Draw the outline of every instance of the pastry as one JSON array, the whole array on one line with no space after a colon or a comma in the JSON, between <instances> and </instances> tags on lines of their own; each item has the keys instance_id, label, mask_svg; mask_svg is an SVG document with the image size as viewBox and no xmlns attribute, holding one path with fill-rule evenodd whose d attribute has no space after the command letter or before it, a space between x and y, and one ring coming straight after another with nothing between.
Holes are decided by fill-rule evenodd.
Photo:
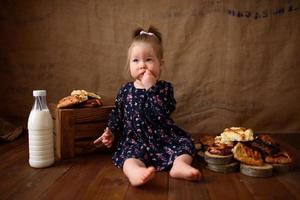
<instances>
[{"instance_id":1,"label":"pastry","mask_svg":"<svg viewBox=\"0 0 300 200\"><path fill-rule=\"evenodd\" d=\"M101 104L102 106L101 97L96 94L91 92L87 92L86 90L73 90L70 96L65 97L58 101L57 108L62 108L75 106L75 105L79 107L94 107L101 106Z\"/></svg>"},{"instance_id":2,"label":"pastry","mask_svg":"<svg viewBox=\"0 0 300 200\"><path fill-rule=\"evenodd\" d=\"M204 135L199 138L199 142L201 143L204 148L205 149L206 149L210 146L212 146L215 142L215 140L213 136L205 135Z\"/></svg>"},{"instance_id":3,"label":"pastry","mask_svg":"<svg viewBox=\"0 0 300 200\"><path fill-rule=\"evenodd\" d=\"M71 92L71 96L77 95L80 96L86 96L90 99L94 99L93 98L97 99L101 99L102 98L98 95L92 92L89 92L85 90L74 90Z\"/></svg>"},{"instance_id":4,"label":"pastry","mask_svg":"<svg viewBox=\"0 0 300 200\"><path fill-rule=\"evenodd\" d=\"M215 139L220 141L222 143L229 143L235 141L240 141L242 142L251 141L254 139L253 134L253 133L252 129L247 129L243 127L232 127L230 128L226 128L221 135L216 137Z\"/></svg>"},{"instance_id":5,"label":"pastry","mask_svg":"<svg viewBox=\"0 0 300 200\"><path fill-rule=\"evenodd\" d=\"M57 105L57 108L63 108L72 106L77 105L82 102L88 99L86 97L86 99L80 96L76 96L78 95L74 96L69 96L65 97L60 100L59 101Z\"/></svg>"},{"instance_id":6,"label":"pastry","mask_svg":"<svg viewBox=\"0 0 300 200\"><path fill-rule=\"evenodd\" d=\"M255 166L263 165L263 160L261 155L260 152L257 151L245 145L240 142L235 145L235 146L232 150L233 154L235 159L240 161L241 162L250 165L257 165Z\"/></svg>"},{"instance_id":7,"label":"pastry","mask_svg":"<svg viewBox=\"0 0 300 200\"><path fill-rule=\"evenodd\" d=\"M232 151L233 145L226 144L220 143L214 143L213 145L208 147L207 150L208 152L212 154L224 156L232 154L231 149Z\"/></svg>"},{"instance_id":8,"label":"pastry","mask_svg":"<svg viewBox=\"0 0 300 200\"><path fill-rule=\"evenodd\" d=\"M290 156L287 152L280 152L278 153L273 155L267 156L265 158L265 162L272 164L291 164L293 162L291 157Z\"/></svg>"},{"instance_id":9,"label":"pastry","mask_svg":"<svg viewBox=\"0 0 300 200\"><path fill-rule=\"evenodd\" d=\"M88 95L89 99L91 98L100 99L102 98L100 96L96 94L91 92L87 92L87 97Z\"/></svg>"},{"instance_id":10,"label":"pastry","mask_svg":"<svg viewBox=\"0 0 300 200\"><path fill-rule=\"evenodd\" d=\"M275 154L279 152L280 151L280 147L279 144L274 141L270 136L266 135L259 135L261 136L257 136L250 144L252 147L257 149L262 153L264 157L267 156Z\"/></svg>"},{"instance_id":11,"label":"pastry","mask_svg":"<svg viewBox=\"0 0 300 200\"><path fill-rule=\"evenodd\" d=\"M103 105L100 99L89 99L85 101L80 104L79 107L96 107L101 106Z\"/></svg>"}]
</instances>

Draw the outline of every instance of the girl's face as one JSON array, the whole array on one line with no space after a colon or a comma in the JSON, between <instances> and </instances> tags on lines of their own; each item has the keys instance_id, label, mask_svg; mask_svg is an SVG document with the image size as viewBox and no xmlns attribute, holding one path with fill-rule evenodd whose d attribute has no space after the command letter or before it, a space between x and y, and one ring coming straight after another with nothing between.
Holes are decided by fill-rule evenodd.
<instances>
[{"instance_id":1,"label":"girl's face","mask_svg":"<svg viewBox=\"0 0 300 200\"><path fill-rule=\"evenodd\" d=\"M131 47L129 50L129 63L130 73L133 79L137 80L135 79L141 80L146 70L148 70L158 79L160 75L162 60L159 60L151 44L143 42L135 42Z\"/></svg>"}]
</instances>

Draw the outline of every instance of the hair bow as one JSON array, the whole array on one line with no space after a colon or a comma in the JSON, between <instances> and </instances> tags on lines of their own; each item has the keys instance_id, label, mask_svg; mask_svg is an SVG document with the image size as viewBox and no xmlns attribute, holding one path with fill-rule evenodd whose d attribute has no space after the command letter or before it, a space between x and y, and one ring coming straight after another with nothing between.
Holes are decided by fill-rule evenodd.
<instances>
[{"instance_id":1,"label":"hair bow","mask_svg":"<svg viewBox=\"0 0 300 200\"><path fill-rule=\"evenodd\" d=\"M141 32L140 30L140 35L144 34L155 37L157 36L153 33L149 32L147 32L142 30Z\"/></svg>"}]
</instances>

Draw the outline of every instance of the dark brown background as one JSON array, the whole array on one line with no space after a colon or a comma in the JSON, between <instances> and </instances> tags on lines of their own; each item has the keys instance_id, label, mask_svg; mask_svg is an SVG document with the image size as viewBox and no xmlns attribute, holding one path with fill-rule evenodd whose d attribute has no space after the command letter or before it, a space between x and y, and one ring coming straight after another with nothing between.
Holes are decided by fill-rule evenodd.
<instances>
[{"instance_id":1,"label":"dark brown background","mask_svg":"<svg viewBox=\"0 0 300 200\"><path fill-rule=\"evenodd\" d=\"M102 95L107 104L116 94L120 86L124 82L123 71L132 30L138 26L147 27L151 24L159 28L163 35L166 65L161 78L173 82L178 107L173 116L179 126L192 133L220 133L225 127L234 126L252 127L255 132L282 133L300 132L300 86L299 82L300 72L300 2L295 0L247 0L243 1L235 0L230 1L210 0L197 1L165 0L142 1L136 0L125 1L111 0L30 0L26 1L18 0L0 0L0 78L1 82L0 91L1 102L0 117L25 124L33 102L32 89L46 89L48 102L56 102L61 98L68 95L74 89L85 89Z\"/></svg>"}]
</instances>

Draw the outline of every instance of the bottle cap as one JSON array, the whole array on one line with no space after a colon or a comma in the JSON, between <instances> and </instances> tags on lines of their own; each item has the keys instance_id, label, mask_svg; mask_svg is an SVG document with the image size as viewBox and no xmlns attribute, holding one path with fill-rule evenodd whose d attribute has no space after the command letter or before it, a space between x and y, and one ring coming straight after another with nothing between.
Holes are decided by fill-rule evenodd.
<instances>
[{"instance_id":1,"label":"bottle cap","mask_svg":"<svg viewBox=\"0 0 300 200\"><path fill-rule=\"evenodd\" d=\"M46 90L33 90L33 96L46 96Z\"/></svg>"}]
</instances>

